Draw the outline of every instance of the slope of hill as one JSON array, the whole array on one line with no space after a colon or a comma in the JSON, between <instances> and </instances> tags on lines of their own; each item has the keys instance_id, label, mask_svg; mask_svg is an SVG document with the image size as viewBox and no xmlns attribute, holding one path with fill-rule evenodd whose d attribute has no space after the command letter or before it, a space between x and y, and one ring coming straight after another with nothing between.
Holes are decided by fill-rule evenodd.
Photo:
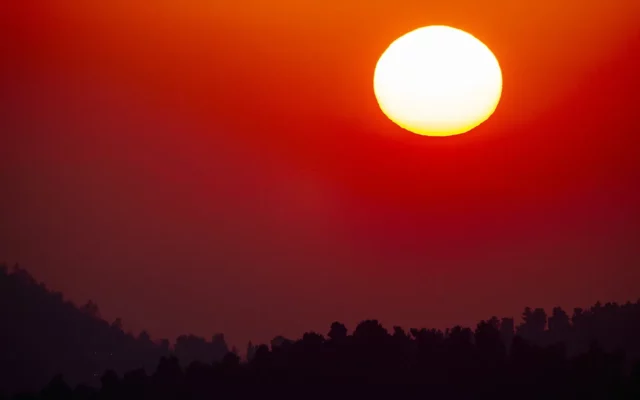
<instances>
[{"instance_id":1,"label":"slope of hill","mask_svg":"<svg viewBox=\"0 0 640 400\"><path fill-rule=\"evenodd\" d=\"M56 374L62 373L67 381L73 384L84 383L98 386L101 374L108 368L120 373L142 367L148 371L154 370L162 356L168 356L172 353L184 360L210 362L221 359L229 351L222 335L215 335L211 341L191 335L184 335L178 338L172 347L167 339L154 342L145 331L136 337L123 331L122 322L118 319L111 324L99 317L98 307L91 301L79 308L63 298L62 294L50 290L43 284L39 283L25 270L17 266L10 272L4 265L0 270L0 347L0 388L10 392L41 388Z\"/></svg>"}]
</instances>

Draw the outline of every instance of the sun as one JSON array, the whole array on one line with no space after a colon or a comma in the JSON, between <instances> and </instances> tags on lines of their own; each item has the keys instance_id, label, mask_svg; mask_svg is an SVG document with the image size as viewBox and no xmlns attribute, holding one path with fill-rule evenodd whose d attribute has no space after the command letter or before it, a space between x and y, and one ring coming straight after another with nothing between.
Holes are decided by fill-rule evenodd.
<instances>
[{"instance_id":1,"label":"sun","mask_svg":"<svg viewBox=\"0 0 640 400\"><path fill-rule=\"evenodd\" d=\"M417 29L398 38L384 52L377 63L374 74L374 92L381 110L388 118L401 127L416 134L431 136L450 136L467 132L487 120L497 108L502 92L502 72L497 59L487 46L469 33L447 26L435 25Z\"/></svg>"}]
</instances>

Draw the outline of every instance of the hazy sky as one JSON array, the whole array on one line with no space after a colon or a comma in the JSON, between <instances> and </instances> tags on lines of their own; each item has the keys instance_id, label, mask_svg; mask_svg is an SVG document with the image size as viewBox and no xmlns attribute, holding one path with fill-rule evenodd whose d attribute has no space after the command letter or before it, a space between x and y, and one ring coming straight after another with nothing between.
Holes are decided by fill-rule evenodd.
<instances>
[{"instance_id":1,"label":"hazy sky","mask_svg":"<svg viewBox=\"0 0 640 400\"><path fill-rule=\"evenodd\" d=\"M126 1L5 2L0 7L0 262L19 263L48 285L79 304L94 299L107 319L122 317L126 329L148 329L155 338L190 332L205 336L222 331L233 344L268 340L278 334L295 337L310 329L326 333L331 322L339 319L352 329L363 318L377 318L387 325L444 327L492 316L518 316L524 306L585 306L596 301L625 301L640 298L640 121L640 2L633 0L498 1L367 1L347 0L210 2ZM501 103L491 120L468 134L444 139L419 137L394 126L378 109L372 90L373 67L388 43L410 30L430 24L449 24L473 33L494 51L504 71L504 89Z\"/></svg>"}]
</instances>

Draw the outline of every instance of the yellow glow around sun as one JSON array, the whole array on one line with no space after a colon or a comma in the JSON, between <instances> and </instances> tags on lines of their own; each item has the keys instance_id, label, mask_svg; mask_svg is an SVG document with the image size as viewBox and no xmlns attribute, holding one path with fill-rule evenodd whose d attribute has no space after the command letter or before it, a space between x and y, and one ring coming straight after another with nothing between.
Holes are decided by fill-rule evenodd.
<instances>
[{"instance_id":1,"label":"yellow glow around sun","mask_svg":"<svg viewBox=\"0 0 640 400\"><path fill-rule=\"evenodd\" d=\"M432 136L449 136L467 132L488 119L497 107L502 91L502 75L498 61L489 48L473 36L461 30L445 26L428 26L411 31L394 41L379 58L374 75L374 92L380 107L387 117L401 127L417 134Z\"/></svg>"}]
</instances>

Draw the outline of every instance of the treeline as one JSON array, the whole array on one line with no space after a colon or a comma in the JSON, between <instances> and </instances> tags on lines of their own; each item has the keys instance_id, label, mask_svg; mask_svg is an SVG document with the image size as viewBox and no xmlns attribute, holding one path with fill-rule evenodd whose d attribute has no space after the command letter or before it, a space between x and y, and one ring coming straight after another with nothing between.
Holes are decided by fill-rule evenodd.
<instances>
[{"instance_id":1,"label":"treeline","mask_svg":"<svg viewBox=\"0 0 640 400\"><path fill-rule=\"evenodd\" d=\"M80 308L65 300L61 293L49 290L44 284L39 283L24 269L17 266L10 271L6 266L0 266L0 345L0 390L12 392L44 387L54 375L62 373L67 381L73 384L84 383L100 385L100 377L105 370L113 370L120 374L140 367L150 372L155 369L161 357L176 356L188 363L198 360L212 362L220 360L230 351L222 334L216 334L209 340L192 335L182 335L172 343L165 339L155 341L144 331L137 335L124 332L122 320L117 319L111 323L101 319L97 305L91 301Z\"/></svg>"},{"instance_id":2,"label":"treeline","mask_svg":"<svg viewBox=\"0 0 640 400\"><path fill-rule=\"evenodd\" d=\"M575 309L571 315L556 307L548 317L543 309L526 308L518 325L510 318L481 320L474 329L457 326L446 330L393 328L390 332L375 320L362 321L351 334L343 324L334 321L326 334L308 332L296 341L277 336L269 346L248 344L248 360L242 361L234 351L229 351L221 335L210 341L185 335L170 348L168 341L154 342L146 335L135 337L122 332L121 326L101 321L92 302L79 310L36 282L22 269L1 273L2 315L3 321L19 321L10 327L2 325L2 379L18 379L21 372L30 371L31 376L47 376L48 383L22 398L130 399L209 398L258 387L264 392L266 383L293 384L371 384L386 383L421 384L421 394L451 398L504 398L640 398L640 368L638 346L640 339L640 303L594 305L588 309ZM93 388L80 371L89 367L95 376ZM96 347L110 354L104 359L89 355ZM33 350L23 346L40 341Z\"/></svg>"}]
</instances>

